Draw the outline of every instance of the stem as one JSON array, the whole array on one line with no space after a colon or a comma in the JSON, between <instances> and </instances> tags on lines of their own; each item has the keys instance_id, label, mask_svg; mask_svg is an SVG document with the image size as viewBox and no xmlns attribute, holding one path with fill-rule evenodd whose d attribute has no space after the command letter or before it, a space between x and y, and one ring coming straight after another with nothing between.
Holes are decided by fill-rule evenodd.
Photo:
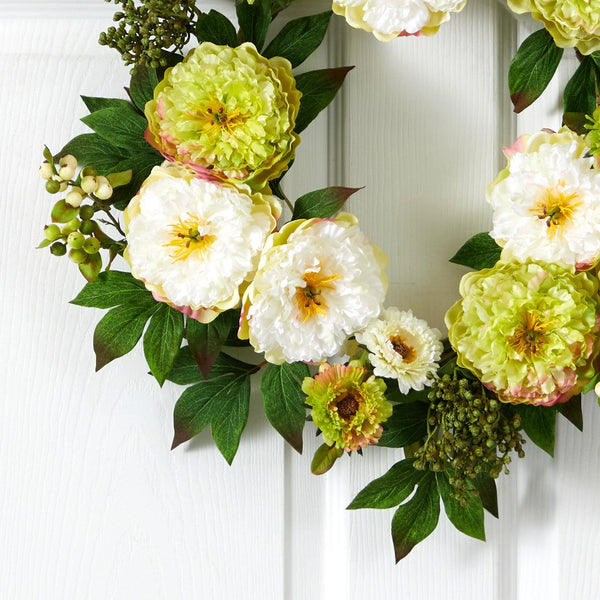
<instances>
[{"instance_id":1,"label":"stem","mask_svg":"<svg viewBox=\"0 0 600 600\"><path fill-rule=\"evenodd\" d=\"M110 211L110 209L102 208L102 209L110 219L111 223L123 237L127 237L125 233L121 228L119 223L115 218Z\"/></svg>"}]
</instances>

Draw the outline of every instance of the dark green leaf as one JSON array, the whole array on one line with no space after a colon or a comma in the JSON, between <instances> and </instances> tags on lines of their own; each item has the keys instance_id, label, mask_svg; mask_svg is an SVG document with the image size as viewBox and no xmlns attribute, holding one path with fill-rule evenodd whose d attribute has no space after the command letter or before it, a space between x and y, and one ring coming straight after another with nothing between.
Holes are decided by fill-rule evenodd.
<instances>
[{"instance_id":1,"label":"dark green leaf","mask_svg":"<svg viewBox=\"0 0 600 600\"><path fill-rule=\"evenodd\" d=\"M493 267L500 258L502 248L490 237L489 233L484 232L475 235L466 242L450 260L450 262L468 267L477 270Z\"/></svg>"},{"instance_id":2,"label":"dark green leaf","mask_svg":"<svg viewBox=\"0 0 600 600\"><path fill-rule=\"evenodd\" d=\"M179 351L172 368L167 377L168 380L179 385L186 385L206 381L199 368L190 350L189 346L184 346ZM254 372L258 370L257 366L239 361L224 353L220 353L211 371L206 380L213 380L222 377L228 377L233 374L242 375L249 372Z\"/></svg>"},{"instance_id":3,"label":"dark green leaf","mask_svg":"<svg viewBox=\"0 0 600 600\"><path fill-rule=\"evenodd\" d=\"M99 110L81 119L84 123L112 145L125 150L129 153L138 148L145 150L149 147L144 137L147 124L146 119L138 113L132 105L126 103L126 108L120 108L112 107Z\"/></svg>"},{"instance_id":4,"label":"dark green leaf","mask_svg":"<svg viewBox=\"0 0 600 600\"><path fill-rule=\"evenodd\" d=\"M295 19L286 24L262 53L267 58L278 56L288 59L294 68L301 64L306 58L316 50L323 40L333 11L327 11L322 13L303 17Z\"/></svg>"},{"instance_id":5,"label":"dark green leaf","mask_svg":"<svg viewBox=\"0 0 600 600\"><path fill-rule=\"evenodd\" d=\"M497 492L495 479L485 473L479 473L473 481L475 489L479 492L479 496L484 509L497 518L499 517Z\"/></svg>"},{"instance_id":6,"label":"dark green leaf","mask_svg":"<svg viewBox=\"0 0 600 600\"><path fill-rule=\"evenodd\" d=\"M591 57L587 56L582 59L579 66L565 87L563 99L565 113L583 113L591 115L596 107L596 69L595 64Z\"/></svg>"},{"instance_id":7,"label":"dark green leaf","mask_svg":"<svg viewBox=\"0 0 600 600\"><path fill-rule=\"evenodd\" d=\"M88 97L82 95L81 97L89 111L91 113L107 108L113 108L127 111L131 108L131 104L127 100L111 98Z\"/></svg>"},{"instance_id":8,"label":"dark green leaf","mask_svg":"<svg viewBox=\"0 0 600 600\"><path fill-rule=\"evenodd\" d=\"M137 108L144 113L145 106L148 101L153 99L154 89L160 82L155 69L147 66L138 64L133 72L130 84L129 93L132 100Z\"/></svg>"},{"instance_id":9,"label":"dark green leaf","mask_svg":"<svg viewBox=\"0 0 600 600\"><path fill-rule=\"evenodd\" d=\"M158 382L162 386L168 373L170 372L180 347L183 338L184 324L183 314L164 303L159 303L158 308L151 318L148 328L144 336L144 351L145 357L152 374Z\"/></svg>"},{"instance_id":10,"label":"dark green leaf","mask_svg":"<svg viewBox=\"0 0 600 600\"><path fill-rule=\"evenodd\" d=\"M552 37L545 28L533 33L522 43L510 65L508 79L510 92L515 112L519 113L535 101L542 93L552 78L557 68L563 53L562 49L556 46Z\"/></svg>"},{"instance_id":11,"label":"dark green leaf","mask_svg":"<svg viewBox=\"0 0 600 600\"><path fill-rule=\"evenodd\" d=\"M573 131L579 135L585 136L588 131L585 126L588 122L586 115L584 113L574 112L565 112L563 115L563 124Z\"/></svg>"},{"instance_id":12,"label":"dark green leaf","mask_svg":"<svg viewBox=\"0 0 600 600\"><path fill-rule=\"evenodd\" d=\"M332 217L339 211L350 196L363 188L350 188L335 186L310 192L300 197L296 202L294 206L293 219L328 218Z\"/></svg>"},{"instance_id":13,"label":"dark green leaf","mask_svg":"<svg viewBox=\"0 0 600 600\"><path fill-rule=\"evenodd\" d=\"M412 499L398 508L395 513L392 522L392 535L395 552L396 562L405 557L416 545L427 537L436 528L439 518L439 497L434 474L430 472L425 472Z\"/></svg>"},{"instance_id":14,"label":"dark green leaf","mask_svg":"<svg viewBox=\"0 0 600 600\"><path fill-rule=\"evenodd\" d=\"M408 498L416 486L425 475L425 471L419 471L413 467L414 459L410 458L401 461L395 464L382 476L370 482L364 489L360 491L347 508L352 510L366 508L387 509L398 505Z\"/></svg>"},{"instance_id":15,"label":"dark green leaf","mask_svg":"<svg viewBox=\"0 0 600 600\"><path fill-rule=\"evenodd\" d=\"M297 76L296 81L297 88L301 91L303 95L301 99L300 109L296 121L295 131L298 133L302 132L333 99L342 85L347 74L353 67L340 67L306 72Z\"/></svg>"},{"instance_id":16,"label":"dark green leaf","mask_svg":"<svg viewBox=\"0 0 600 600\"><path fill-rule=\"evenodd\" d=\"M70 303L81 306L100 308L110 308L122 304L134 305L140 307L150 307L157 304L151 293L147 290L142 282L134 278L130 273L117 271L102 272L93 282L88 283Z\"/></svg>"},{"instance_id":17,"label":"dark green leaf","mask_svg":"<svg viewBox=\"0 0 600 600\"><path fill-rule=\"evenodd\" d=\"M383 433L378 443L378 446L394 448L401 448L423 439L427 434L427 416L429 404L422 402L415 402L411 403L398 404L394 406L392 415L387 421L383 423Z\"/></svg>"},{"instance_id":18,"label":"dark green leaf","mask_svg":"<svg viewBox=\"0 0 600 600\"><path fill-rule=\"evenodd\" d=\"M120 187L114 190L111 201L117 209L124 210L130 201L137 193L142 184L150 173L153 167L162 163L164 158L147 144L146 148L123 160L113 167L115 171L130 169L132 170L132 180L128 185Z\"/></svg>"},{"instance_id":19,"label":"dark green leaf","mask_svg":"<svg viewBox=\"0 0 600 600\"><path fill-rule=\"evenodd\" d=\"M527 405L518 405L515 409L517 413L521 416L521 423L525 432L532 442L552 456L554 452L555 437L556 411L556 407L550 407Z\"/></svg>"},{"instance_id":20,"label":"dark green leaf","mask_svg":"<svg viewBox=\"0 0 600 600\"><path fill-rule=\"evenodd\" d=\"M259 52L262 50L265 40L268 28L271 21L271 0L255 0L252 5L248 4L247 0L236 0L236 9L242 42L253 42Z\"/></svg>"},{"instance_id":21,"label":"dark green leaf","mask_svg":"<svg viewBox=\"0 0 600 600\"><path fill-rule=\"evenodd\" d=\"M124 156L124 151L115 147L97 134L92 133L79 135L66 144L57 155L57 157L67 154L71 154L76 157L80 166L94 166L100 174L111 171L114 167L122 161Z\"/></svg>"},{"instance_id":22,"label":"dark green leaf","mask_svg":"<svg viewBox=\"0 0 600 600\"><path fill-rule=\"evenodd\" d=\"M410 390L407 394L403 394L399 389L397 380L389 379L384 379L387 389L385 396L388 401L396 403L428 402L428 395L430 391L430 387L426 387L422 390L417 391L415 390Z\"/></svg>"},{"instance_id":23,"label":"dark green leaf","mask_svg":"<svg viewBox=\"0 0 600 600\"><path fill-rule=\"evenodd\" d=\"M216 445L230 465L237 451L240 438L247 421L250 392L250 375L257 370L251 364L247 370L241 371L238 367L240 363L221 353L219 357L224 371L221 376L207 380L187 388L176 403L174 414L174 436L172 449L201 432L207 425L211 425L211 432ZM226 367L231 360L231 369Z\"/></svg>"},{"instance_id":24,"label":"dark green leaf","mask_svg":"<svg viewBox=\"0 0 600 600\"><path fill-rule=\"evenodd\" d=\"M94 334L93 346L96 356L96 372L114 359L124 355L133 349L141 336L146 323L157 307L143 308L133 305L124 305L111 309L100 321L96 327Z\"/></svg>"},{"instance_id":25,"label":"dark green leaf","mask_svg":"<svg viewBox=\"0 0 600 600\"><path fill-rule=\"evenodd\" d=\"M462 506L459 501L452 496L453 489L449 482L448 474L444 472L435 473L439 493L443 501L446 514L451 522L458 530L467 535L483 541L485 541L484 516L482 501L477 495L472 495L466 506Z\"/></svg>"},{"instance_id":26,"label":"dark green leaf","mask_svg":"<svg viewBox=\"0 0 600 600\"><path fill-rule=\"evenodd\" d=\"M330 470L338 458L342 456L344 451L334 446L331 447L326 444L322 444L315 452L311 465L311 472L316 475L321 475Z\"/></svg>"},{"instance_id":27,"label":"dark green leaf","mask_svg":"<svg viewBox=\"0 0 600 600\"><path fill-rule=\"evenodd\" d=\"M581 398L581 394L578 394L565 403L556 404L558 412L559 412L579 430L583 432L583 418Z\"/></svg>"},{"instance_id":28,"label":"dark green leaf","mask_svg":"<svg viewBox=\"0 0 600 600\"><path fill-rule=\"evenodd\" d=\"M210 12L201 14L198 18L195 31L196 36L199 42L211 42L218 45L224 45L232 47L237 47L239 43L235 27L224 15L215 10L210 10Z\"/></svg>"},{"instance_id":29,"label":"dark green leaf","mask_svg":"<svg viewBox=\"0 0 600 600\"><path fill-rule=\"evenodd\" d=\"M309 368L303 363L284 363L280 365L269 364L263 373L260 384L260 388L263 395L265 413L270 423L280 434L298 453L302 454L302 433L305 422L306 410L304 405L305 397L301 389L303 379L309 376Z\"/></svg>"},{"instance_id":30,"label":"dark green leaf","mask_svg":"<svg viewBox=\"0 0 600 600\"><path fill-rule=\"evenodd\" d=\"M191 351L202 374L207 377L220 352L235 321L235 311L226 311L209 324L204 324L188 317L186 323L186 337Z\"/></svg>"}]
</instances>

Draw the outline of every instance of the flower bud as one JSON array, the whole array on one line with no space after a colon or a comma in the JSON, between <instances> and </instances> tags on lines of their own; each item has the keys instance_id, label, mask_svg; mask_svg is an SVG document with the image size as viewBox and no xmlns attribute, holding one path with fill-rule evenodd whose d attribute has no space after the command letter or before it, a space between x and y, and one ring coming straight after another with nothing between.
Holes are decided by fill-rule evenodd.
<instances>
[{"instance_id":1,"label":"flower bud","mask_svg":"<svg viewBox=\"0 0 600 600\"><path fill-rule=\"evenodd\" d=\"M112 186L107 178L99 175L96 179L97 183L97 188L95 194L99 199L103 200L107 200L112 196L113 190Z\"/></svg>"},{"instance_id":2,"label":"flower bud","mask_svg":"<svg viewBox=\"0 0 600 600\"><path fill-rule=\"evenodd\" d=\"M82 179L81 183L81 187L83 191L87 194L92 194L97 191L98 185L96 177L91 175L87 175Z\"/></svg>"},{"instance_id":3,"label":"flower bud","mask_svg":"<svg viewBox=\"0 0 600 600\"><path fill-rule=\"evenodd\" d=\"M52 242L60 238L61 234L60 228L57 225L53 224L52 225L46 226L44 230L44 234L46 239Z\"/></svg>"},{"instance_id":4,"label":"flower bud","mask_svg":"<svg viewBox=\"0 0 600 600\"><path fill-rule=\"evenodd\" d=\"M47 180L51 179L52 175L53 175L53 171L52 167L49 162L45 161L40 167L39 171L40 175L43 179Z\"/></svg>"},{"instance_id":5,"label":"flower bud","mask_svg":"<svg viewBox=\"0 0 600 600\"><path fill-rule=\"evenodd\" d=\"M85 241L83 245L83 250L88 254L94 254L98 252L101 248L101 244L99 240L93 237L88 237Z\"/></svg>"},{"instance_id":6,"label":"flower bud","mask_svg":"<svg viewBox=\"0 0 600 600\"><path fill-rule=\"evenodd\" d=\"M49 179L46 183L45 188L46 186L46 191L51 194L54 194L59 192L61 187L59 182L52 179Z\"/></svg>"},{"instance_id":7,"label":"flower bud","mask_svg":"<svg viewBox=\"0 0 600 600\"><path fill-rule=\"evenodd\" d=\"M83 247L86 241L85 236L78 231L73 231L68 235L67 239L67 243L71 248L78 249Z\"/></svg>"},{"instance_id":8,"label":"flower bud","mask_svg":"<svg viewBox=\"0 0 600 600\"><path fill-rule=\"evenodd\" d=\"M58 256L62 256L66 254L66 246L64 243L60 242L55 242L50 246L50 250L53 255Z\"/></svg>"},{"instance_id":9,"label":"flower bud","mask_svg":"<svg viewBox=\"0 0 600 600\"><path fill-rule=\"evenodd\" d=\"M73 191L69 192L65 198L65 202L71 206L75 208L80 207L83 197L81 193L77 191L71 190Z\"/></svg>"}]
</instances>

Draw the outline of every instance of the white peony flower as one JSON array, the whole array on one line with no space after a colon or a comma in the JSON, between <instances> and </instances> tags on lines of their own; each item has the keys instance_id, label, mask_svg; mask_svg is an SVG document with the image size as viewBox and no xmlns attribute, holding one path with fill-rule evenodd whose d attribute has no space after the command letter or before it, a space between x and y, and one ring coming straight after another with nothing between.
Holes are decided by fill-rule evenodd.
<instances>
[{"instance_id":1,"label":"white peony flower","mask_svg":"<svg viewBox=\"0 0 600 600\"><path fill-rule=\"evenodd\" d=\"M405 395L410 389L421 390L433 382L433 377L439 366L437 362L442 354L443 348L440 331L430 328L426 321L416 318L411 311L401 311L393 306L384 310L381 317L370 322L364 331L356 334L356 340L367 347L370 353L369 358L376 376L397 379L400 391Z\"/></svg>"},{"instance_id":2,"label":"white peony flower","mask_svg":"<svg viewBox=\"0 0 600 600\"><path fill-rule=\"evenodd\" d=\"M265 352L265 359L276 364L299 361L320 362L341 351L348 336L365 327L368 322L379 314L388 284L383 271L387 259L381 251L370 244L358 227L358 219L347 213L342 213L335 219L314 219L293 221L269 239L254 280L244 296L243 318L240 337L248 337L256 352Z\"/></svg>"},{"instance_id":3,"label":"white peony flower","mask_svg":"<svg viewBox=\"0 0 600 600\"><path fill-rule=\"evenodd\" d=\"M585 269L595 263L600 255L600 174L592 167L594 160L582 153L581 140L574 140L575 133L565 139L565 133L553 134L541 132L548 141L525 148L511 155L508 167L488 189L488 198L494 210L492 236L504 249L503 258L521 261L530 259L548 262L559 262Z\"/></svg>"},{"instance_id":4,"label":"white peony flower","mask_svg":"<svg viewBox=\"0 0 600 600\"><path fill-rule=\"evenodd\" d=\"M221 312L237 305L244 290L253 275L266 240L276 225L275 215L280 213L279 203L273 198L251 193L246 186L235 188L218 185L196 178L188 170L174 166L155 167L138 194L130 203L125 212L128 246L126 254L133 275L144 282L147 288L161 299L204 322L209 322Z\"/></svg>"}]
</instances>

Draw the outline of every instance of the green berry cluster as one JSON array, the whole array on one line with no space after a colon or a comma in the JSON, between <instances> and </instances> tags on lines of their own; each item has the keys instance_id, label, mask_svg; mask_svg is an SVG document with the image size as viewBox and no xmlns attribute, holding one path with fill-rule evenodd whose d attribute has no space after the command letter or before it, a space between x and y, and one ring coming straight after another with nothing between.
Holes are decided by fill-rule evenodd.
<instances>
[{"instance_id":1,"label":"green berry cluster","mask_svg":"<svg viewBox=\"0 0 600 600\"><path fill-rule=\"evenodd\" d=\"M510 451L515 451L520 458L524 456L523 445L525 441L519 432L521 424L519 415L509 416L503 411L503 405L492 392L485 389L479 381L471 381L457 374L453 377L446 374L434 382L428 396L430 402L427 425L429 434L426 443L415 452L415 467L420 470L443 471L448 472L454 496L463 505L467 504L473 491L472 480L480 473L485 473L496 479L503 470L508 473L507 465L511 462Z\"/></svg>"},{"instance_id":2,"label":"green berry cluster","mask_svg":"<svg viewBox=\"0 0 600 600\"><path fill-rule=\"evenodd\" d=\"M165 49L181 50L189 40L200 12L195 5L195 0L142 0L141 5L137 6L134 0L104 0L122 5L122 10L114 14L113 20L119 23L117 27L109 27L107 31L100 34L99 43L115 49L119 52L126 65L145 65L155 68L167 66Z\"/></svg>"},{"instance_id":3,"label":"green berry cluster","mask_svg":"<svg viewBox=\"0 0 600 600\"><path fill-rule=\"evenodd\" d=\"M125 242L117 242L104 233L98 220L93 219L99 210L111 216L106 205L114 192L108 177L99 176L93 167L84 167L76 178L77 160L73 155L67 155L60 158L58 165L54 163L51 153L46 149L44 154L47 159L40 168L40 175L46 182L46 190L52 194L66 192L65 197L55 203L51 213L53 223L44 227L44 239L38 247L49 247L51 253L56 256L68 255L71 260L80 266L80 270L88 280L95 278L102 267L101 248L109 249L112 259L125 248Z\"/></svg>"}]
</instances>

